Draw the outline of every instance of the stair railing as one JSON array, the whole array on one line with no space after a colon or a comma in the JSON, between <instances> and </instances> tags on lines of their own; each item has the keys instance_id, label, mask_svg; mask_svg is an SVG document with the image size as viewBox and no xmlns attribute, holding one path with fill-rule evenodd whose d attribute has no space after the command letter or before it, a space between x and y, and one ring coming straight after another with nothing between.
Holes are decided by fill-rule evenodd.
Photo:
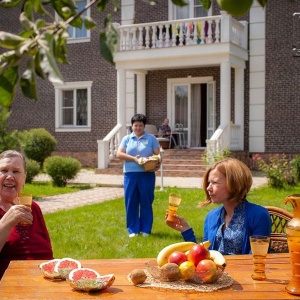
<instances>
[{"instance_id":1,"label":"stair railing","mask_svg":"<svg viewBox=\"0 0 300 300\"><path fill-rule=\"evenodd\" d=\"M120 143L119 136L119 132L122 127L122 124L117 124L106 136L103 140L99 140L97 141L98 145L98 169L107 169L110 161L114 159L118 149Z\"/></svg>"},{"instance_id":2,"label":"stair railing","mask_svg":"<svg viewBox=\"0 0 300 300\"><path fill-rule=\"evenodd\" d=\"M209 165L215 162L216 158L219 156L223 156L226 150L241 150L239 144L240 146L240 125L228 123L229 124L221 124L210 139L206 140L207 147L206 150L206 160Z\"/></svg>"}]
</instances>

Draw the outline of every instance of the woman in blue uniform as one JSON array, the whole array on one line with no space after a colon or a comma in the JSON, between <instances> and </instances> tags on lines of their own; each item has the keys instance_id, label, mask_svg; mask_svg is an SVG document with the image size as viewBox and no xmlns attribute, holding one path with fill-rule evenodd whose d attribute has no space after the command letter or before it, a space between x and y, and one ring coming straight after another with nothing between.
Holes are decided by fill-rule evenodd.
<instances>
[{"instance_id":1,"label":"woman in blue uniform","mask_svg":"<svg viewBox=\"0 0 300 300\"><path fill-rule=\"evenodd\" d=\"M150 172L146 172L142 166L138 162L139 158L144 157L148 157L154 155L158 155L160 150L156 137L144 131L146 123L146 116L142 114L136 114L131 118L132 129L132 133L124 137L122 140L117 153L117 157L124 161L123 169L124 175L124 191L126 215L126 224L129 235L130 238L142 234L142 236L147 236L151 233L153 221L153 213L152 204L154 199L155 177L155 171ZM159 162L157 165L157 171L159 167Z\"/></svg>"}]
</instances>

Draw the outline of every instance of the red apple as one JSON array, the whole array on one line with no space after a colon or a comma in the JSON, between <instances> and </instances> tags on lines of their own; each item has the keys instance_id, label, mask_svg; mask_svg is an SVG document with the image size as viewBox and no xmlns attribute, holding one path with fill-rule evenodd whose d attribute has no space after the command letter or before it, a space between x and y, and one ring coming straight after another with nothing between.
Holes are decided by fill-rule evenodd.
<instances>
[{"instance_id":1,"label":"red apple","mask_svg":"<svg viewBox=\"0 0 300 300\"><path fill-rule=\"evenodd\" d=\"M187 256L184 252L178 251L174 251L168 258L168 262L170 263L174 263L178 265L178 266L182 263L188 260L187 257Z\"/></svg>"},{"instance_id":2,"label":"red apple","mask_svg":"<svg viewBox=\"0 0 300 300\"><path fill-rule=\"evenodd\" d=\"M219 278L219 274L217 266L211 259L204 259L199 262L196 268L196 273L201 280L206 283L210 283L214 282Z\"/></svg>"},{"instance_id":3,"label":"red apple","mask_svg":"<svg viewBox=\"0 0 300 300\"><path fill-rule=\"evenodd\" d=\"M210 254L208 250L202 245L201 244L197 244L193 246L192 246L188 253L188 260L194 263L194 264L196 267L201 260L210 258Z\"/></svg>"}]
</instances>

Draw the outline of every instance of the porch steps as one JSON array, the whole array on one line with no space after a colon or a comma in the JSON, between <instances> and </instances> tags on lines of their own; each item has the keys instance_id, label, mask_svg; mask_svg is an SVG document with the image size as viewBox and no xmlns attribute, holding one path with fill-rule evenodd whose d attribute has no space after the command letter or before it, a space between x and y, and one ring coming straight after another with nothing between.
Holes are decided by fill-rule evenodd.
<instances>
[{"instance_id":1,"label":"porch steps","mask_svg":"<svg viewBox=\"0 0 300 300\"><path fill-rule=\"evenodd\" d=\"M163 168L163 175L169 177L201 177L205 173L206 167L205 163L202 161L201 157L203 154L204 150L200 149L164 149ZM107 169L103 170L97 169L96 174L108 174L121 175L122 173L123 162L117 158L111 161ZM156 172L156 176L160 176L160 170Z\"/></svg>"}]
</instances>

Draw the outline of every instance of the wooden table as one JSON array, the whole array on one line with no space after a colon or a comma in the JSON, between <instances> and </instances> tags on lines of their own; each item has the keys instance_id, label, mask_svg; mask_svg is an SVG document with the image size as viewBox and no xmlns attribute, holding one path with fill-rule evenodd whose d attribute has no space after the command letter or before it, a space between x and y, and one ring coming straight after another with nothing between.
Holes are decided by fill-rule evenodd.
<instances>
[{"instance_id":1,"label":"wooden table","mask_svg":"<svg viewBox=\"0 0 300 300\"><path fill-rule=\"evenodd\" d=\"M100 260L81 260L83 266L94 269L103 275L105 274L114 273L116 278L114 284L108 289L98 293L88 293L73 291L66 281L58 281L54 282L43 278L38 266L41 261L12 261L0 283L0 299L95 299L99 298L104 299L133 300L148 299L168 299L172 300L191 299L268 299L300 299L300 297L288 294L284 289L291 277L291 266L288 254L269 254L267 258L266 271L268 279L262 283L251 279L252 265L252 259L251 255L232 256L227 256L227 263L226 272L234 279L233 285L225 289L207 293L197 292L176 292L173 290L154 290L150 288L142 288L134 286L127 281L127 274L135 268L143 268L148 259L122 259Z\"/></svg>"}]
</instances>

